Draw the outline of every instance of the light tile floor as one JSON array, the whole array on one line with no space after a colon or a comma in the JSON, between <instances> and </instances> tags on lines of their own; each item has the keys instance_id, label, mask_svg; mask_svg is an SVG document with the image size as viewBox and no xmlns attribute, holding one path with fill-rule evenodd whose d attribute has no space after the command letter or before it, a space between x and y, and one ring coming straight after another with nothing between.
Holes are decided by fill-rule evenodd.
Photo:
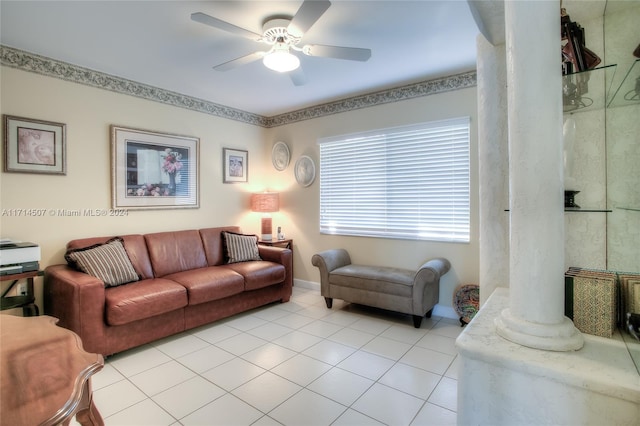
<instances>
[{"instance_id":1,"label":"light tile floor","mask_svg":"<svg viewBox=\"0 0 640 426\"><path fill-rule=\"evenodd\" d=\"M414 329L411 317L349 304L336 300L330 311L316 290L295 287L289 303L270 305L109 357L103 370L93 378L94 400L107 425L370 425L452 425L456 424L457 396L457 355L454 342L461 330L458 321L445 318L424 319L421 329Z\"/></svg>"}]
</instances>

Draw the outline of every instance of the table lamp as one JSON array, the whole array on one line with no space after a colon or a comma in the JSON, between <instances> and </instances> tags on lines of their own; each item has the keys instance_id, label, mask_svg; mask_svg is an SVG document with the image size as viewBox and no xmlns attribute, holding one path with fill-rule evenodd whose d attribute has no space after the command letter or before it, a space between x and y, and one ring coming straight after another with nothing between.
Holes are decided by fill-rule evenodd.
<instances>
[{"instance_id":1,"label":"table lamp","mask_svg":"<svg viewBox=\"0 0 640 426\"><path fill-rule=\"evenodd\" d=\"M261 239L265 241L272 241L272 219L270 215L271 212L275 212L279 210L279 194L274 192L264 192L262 193L255 193L251 195L251 210L254 212L264 213L261 222Z\"/></svg>"}]
</instances>

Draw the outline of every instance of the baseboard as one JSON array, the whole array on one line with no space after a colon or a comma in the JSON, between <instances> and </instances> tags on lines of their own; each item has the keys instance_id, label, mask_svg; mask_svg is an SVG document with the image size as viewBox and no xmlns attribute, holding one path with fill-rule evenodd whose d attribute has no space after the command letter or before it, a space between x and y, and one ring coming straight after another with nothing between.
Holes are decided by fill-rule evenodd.
<instances>
[{"instance_id":1,"label":"baseboard","mask_svg":"<svg viewBox=\"0 0 640 426\"><path fill-rule=\"evenodd\" d=\"M438 304L435 305L437 306L434 306L432 315L451 319L459 320L460 317L457 314L453 308L449 306L445 306Z\"/></svg>"},{"instance_id":2,"label":"baseboard","mask_svg":"<svg viewBox=\"0 0 640 426\"><path fill-rule=\"evenodd\" d=\"M437 304L433 309L432 315L452 319L458 320L459 318L453 307ZM320 292L320 284L316 282L309 281L297 279L294 279L294 286L313 290Z\"/></svg>"}]
</instances>

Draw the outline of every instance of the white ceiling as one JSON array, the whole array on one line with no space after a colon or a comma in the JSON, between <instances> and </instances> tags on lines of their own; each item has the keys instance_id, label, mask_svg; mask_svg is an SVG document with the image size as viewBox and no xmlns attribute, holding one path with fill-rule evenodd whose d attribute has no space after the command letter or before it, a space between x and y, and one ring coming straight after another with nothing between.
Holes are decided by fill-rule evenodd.
<instances>
[{"instance_id":1,"label":"white ceiling","mask_svg":"<svg viewBox=\"0 0 640 426\"><path fill-rule=\"evenodd\" d=\"M226 72L214 71L213 66L265 48L262 44L192 21L189 16L195 12L202 12L260 34L263 22L274 15L294 15L303 1L13 1L1 0L0 5L0 43L8 46L260 115L271 116L339 99L473 70L476 65L476 37L479 32L466 2L461 0L381 1L353 1L333 0L332 5L304 36L302 43L370 48L373 56L367 63L315 57L301 56L301 63L308 80L305 86L294 86L288 76L269 70L259 61Z\"/></svg>"}]
</instances>

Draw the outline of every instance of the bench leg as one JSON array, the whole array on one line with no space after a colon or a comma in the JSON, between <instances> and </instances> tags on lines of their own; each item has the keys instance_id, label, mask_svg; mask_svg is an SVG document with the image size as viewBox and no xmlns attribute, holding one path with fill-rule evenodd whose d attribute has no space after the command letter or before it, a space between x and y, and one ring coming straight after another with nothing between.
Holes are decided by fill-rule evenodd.
<instances>
[{"instance_id":1,"label":"bench leg","mask_svg":"<svg viewBox=\"0 0 640 426\"><path fill-rule=\"evenodd\" d=\"M332 305L333 299L328 297L325 297L325 300L327 308L330 309L332 308Z\"/></svg>"},{"instance_id":2,"label":"bench leg","mask_svg":"<svg viewBox=\"0 0 640 426\"><path fill-rule=\"evenodd\" d=\"M432 316L433 309L429 310L426 314L426 318L431 318Z\"/></svg>"},{"instance_id":3,"label":"bench leg","mask_svg":"<svg viewBox=\"0 0 640 426\"><path fill-rule=\"evenodd\" d=\"M422 321L422 316L418 315L413 315L413 320L415 329L416 328L420 328Z\"/></svg>"}]
</instances>

